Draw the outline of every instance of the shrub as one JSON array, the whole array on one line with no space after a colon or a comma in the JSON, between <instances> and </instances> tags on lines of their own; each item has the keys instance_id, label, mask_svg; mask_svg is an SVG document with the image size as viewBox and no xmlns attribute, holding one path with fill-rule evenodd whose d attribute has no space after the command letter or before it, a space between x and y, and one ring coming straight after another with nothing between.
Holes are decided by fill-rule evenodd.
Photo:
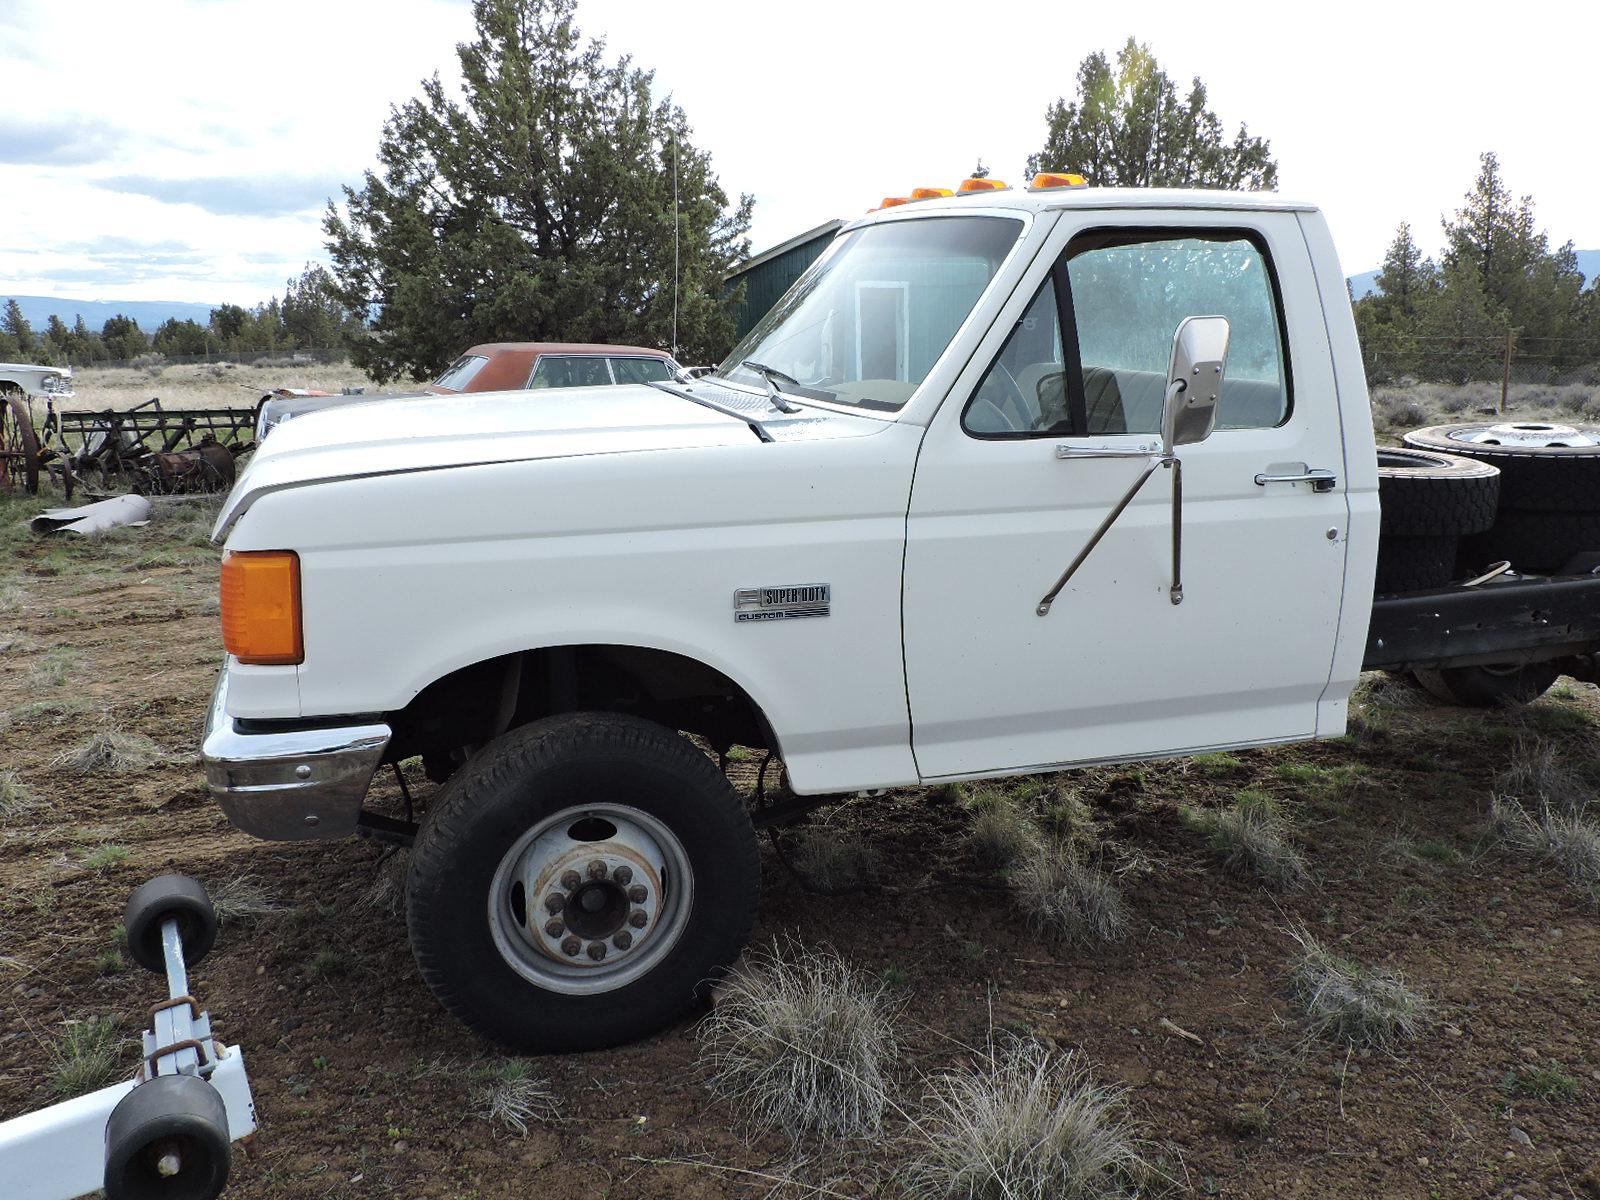
<instances>
[{"instance_id":1,"label":"shrub","mask_svg":"<svg viewBox=\"0 0 1600 1200\"><path fill-rule=\"evenodd\" d=\"M1009 879L1017 903L1036 932L1067 943L1118 942L1126 936L1130 922L1129 912L1112 878L1088 863L1075 848L1058 842L1038 844L1020 860Z\"/></svg>"},{"instance_id":2,"label":"shrub","mask_svg":"<svg viewBox=\"0 0 1600 1200\"><path fill-rule=\"evenodd\" d=\"M1152 1172L1141 1153L1136 1127L1128 1114L1124 1089L1099 1085L1073 1054L1057 1055L1036 1041L1024 1038L998 1054L993 1048L977 1068L947 1073L930 1081L927 1115L915 1127L920 1144L910 1172L914 1194L931 1198L959 1197L963 1200L1084 1200L1137 1195Z\"/></svg>"},{"instance_id":3,"label":"shrub","mask_svg":"<svg viewBox=\"0 0 1600 1200\"><path fill-rule=\"evenodd\" d=\"M1421 996L1410 989L1398 975L1383 969L1364 966L1330 953L1304 928L1289 930L1300 950L1291 962L1291 976L1295 993L1306 1014L1313 1034L1351 1043L1381 1045L1414 1038L1427 1018L1427 1004Z\"/></svg>"},{"instance_id":4,"label":"shrub","mask_svg":"<svg viewBox=\"0 0 1600 1200\"><path fill-rule=\"evenodd\" d=\"M795 1139L810 1134L839 1137L872 1134L880 1131L888 1094L887 1072L899 1055L895 1027L899 1006L889 996L885 983L848 965L834 950L807 951L791 943L748 954L744 966L726 980L704 1025L703 1061L710 1067L712 1088L735 1103L752 1123L778 1127Z\"/></svg>"},{"instance_id":5,"label":"shrub","mask_svg":"<svg viewBox=\"0 0 1600 1200\"><path fill-rule=\"evenodd\" d=\"M42 803L34 793L21 780L13 770L0 770L0 822L8 822L40 808Z\"/></svg>"}]
</instances>

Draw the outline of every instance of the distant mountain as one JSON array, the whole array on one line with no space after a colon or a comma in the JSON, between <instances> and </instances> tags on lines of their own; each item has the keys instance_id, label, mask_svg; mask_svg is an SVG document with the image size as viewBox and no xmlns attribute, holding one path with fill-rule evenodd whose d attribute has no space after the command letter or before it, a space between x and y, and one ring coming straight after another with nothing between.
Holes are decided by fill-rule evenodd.
<instances>
[{"instance_id":1,"label":"distant mountain","mask_svg":"<svg viewBox=\"0 0 1600 1200\"><path fill-rule=\"evenodd\" d=\"M1585 286L1595 286L1600 277L1600 249L1576 251L1578 268L1585 278ZM1377 291L1376 282L1379 270L1373 270L1349 277L1348 281L1355 300Z\"/></svg>"},{"instance_id":2,"label":"distant mountain","mask_svg":"<svg viewBox=\"0 0 1600 1200\"><path fill-rule=\"evenodd\" d=\"M15 297L25 317L37 332L42 332L51 315L58 315L70 328L79 314L90 329L98 331L109 318L119 314L133 318L145 332L152 332L169 317L179 320L192 319L203 325L208 322L213 305L171 301L117 301L83 300L19 295ZM0 292L0 303L11 298Z\"/></svg>"}]
</instances>

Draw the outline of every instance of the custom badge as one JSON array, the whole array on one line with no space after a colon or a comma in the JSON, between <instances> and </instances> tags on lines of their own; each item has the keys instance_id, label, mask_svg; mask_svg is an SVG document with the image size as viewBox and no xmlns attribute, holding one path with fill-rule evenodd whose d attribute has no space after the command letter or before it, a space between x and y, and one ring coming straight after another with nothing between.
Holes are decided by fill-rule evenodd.
<instances>
[{"instance_id":1,"label":"custom badge","mask_svg":"<svg viewBox=\"0 0 1600 1200\"><path fill-rule=\"evenodd\" d=\"M739 622L780 620L829 616L831 601L831 586L824 584L749 588L736 590L734 598L735 620Z\"/></svg>"}]
</instances>

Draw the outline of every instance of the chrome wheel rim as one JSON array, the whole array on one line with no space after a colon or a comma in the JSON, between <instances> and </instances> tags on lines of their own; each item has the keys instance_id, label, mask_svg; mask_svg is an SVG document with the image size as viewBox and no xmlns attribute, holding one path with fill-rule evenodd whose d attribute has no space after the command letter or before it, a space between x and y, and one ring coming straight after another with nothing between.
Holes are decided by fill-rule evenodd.
<instances>
[{"instance_id":1,"label":"chrome wheel rim","mask_svg":"<svg viewBox=\"0 0 1600 1200\"><path fill-rule=\"evenodd\" d=\"M680 938L689 919L694 881L686 852L676 835L658 819L629 805L601 804L570 807L545 817L516 840L499 862L489 890L488 918L495 945L508 965L538 987L566 994L592 994L613 991L642 977L662 961Z\"/></svg>"},{"instance_id":2,"label":"chrome wheel rim","mask_svg":"<svg viewBox=\"0 0 1600 1200\"><path fill-rule=\"evenodd\" d=\"M1590 431L1569 425L1543 422L1514 422L1480 426L1467 426L1451 431L1448 436L1452 440L1469 444L1515 448L1580 448L1600 445L1600 440Z\"/></svg>"}]
</instances>

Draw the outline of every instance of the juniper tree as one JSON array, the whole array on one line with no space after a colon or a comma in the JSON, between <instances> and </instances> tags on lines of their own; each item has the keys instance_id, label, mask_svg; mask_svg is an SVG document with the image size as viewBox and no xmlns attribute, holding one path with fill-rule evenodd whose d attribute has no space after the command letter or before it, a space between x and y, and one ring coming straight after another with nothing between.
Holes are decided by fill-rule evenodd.
<instances>
[{"instance_id":1,"label":"juniper tree","mask_svg":"<svg viewBox=\"0 0 1600 1200\"><path fill-rule=\"evenodd\" d=\"M1043 149L1028 160L1028 175L1043 169L1080 173L1095 185L1129 187L1204 187L1237 190L1273 190L1277 185L1277 169L1267 140L1251 136L1243 123L1230 141L1219 118L1209 108L1206 87L1196 76L1186 97L1180 99L1177 88L1146 46L1131 38L1117 54L1115 69L1102 51L1089 54L1079 65L1077 95L1071 102L1059 98L1047 112L1047 132Z\"/></svg>"},{"instance_id":2,"label":"juniper tree","mask_svg":"<svg viewBox=\"0 0 1600 1200\"><path fill-rule=\"evenodd\" d=\"M475 39L458 47L463 82L459 98L436 77L423 83L421 95L392 110L378 147L379 168L344 193L344 213L331 203L324 222L339 302L355 313L375 312L370 330L349 339L355 360L381 379L434 373L470 343L492 340L578 340L668 346L673 338L675 274L677 338L686 359L718 356L733 339L732 304L721 295L725 272L746 253L751 198L731 204L678 106L653 94L653 75L624 59L609 61L602 41L585 39L574 23L575 0L474 0Z\"/></svg>"}]
</instances>

